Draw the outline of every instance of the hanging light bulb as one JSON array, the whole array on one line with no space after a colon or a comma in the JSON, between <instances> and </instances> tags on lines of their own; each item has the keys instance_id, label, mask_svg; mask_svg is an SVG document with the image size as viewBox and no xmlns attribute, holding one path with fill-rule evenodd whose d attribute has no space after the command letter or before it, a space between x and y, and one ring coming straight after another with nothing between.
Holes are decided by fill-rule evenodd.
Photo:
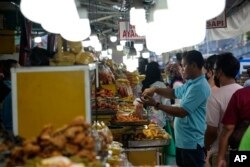
<instances>
[{"instance_id":1,"label":"hanging light bulb","mask_svg":"<svg viewBox=\"0 0 250 167\"><path fill-rule=\"evenodd\" d=\"M85 47L89 47L91 43L90 40L85 40L83 41L82 42L82 46Z\"/></svg>"},{"instance_id":2,"label":"hanging light bulb","mask_svg":"<svg viewBox=\"0 0 250 167\"><path fill-rule=\"evenodd\" d=\"M112 49L110 47L107 51L109 55L112 55Z\"/></svg>"},{"instance_id":3,"label":"hanging light bulb","mask_svg":"<svg viewBox=\"0 0 250 167\"><path fill-rule=\"evenodd\" d=\"M121 45L117 45L116 47L117 51L122 51L123 50L123 46Z\"/></svg>"},{"instance_id":4,"label":"hanging light bulb","mask_svg":"<svg viewBox=\"0 0 250 167\"><path fill-rule=\"evenodd\" d=\"M125 46L126 42L127 41L123 40L121 42L120 40L120 44L123 46Z\"/></svg>"},{"instance_id":5,"label":"hanging light bulb","mask_svg":"<svg viewBox=\"0 0 250 167\"><path fill-rule=\"evenodd\" d=\"M96 35L92 35L88 38L90 38L90 46L94 46L93 47L100 42L99 41L99 40L97 36Z\"/></svg>"},{"instance_id":6,"label":"hanging light bulb","mask_svg":"<svg viewBox=\"0 0 250 167\"><path fill-rule=\"evenodd\" d=\"M142 52L142 57L148 59L150 57L150 53L148 52L144 52L143 54Z\"/></svg>"},{"instance_id":7,"label":"hanging light bulb","mask_svg":"<svg viewBox=\"0 0 250 167\"><path fill-rule=\"evenodd\" d=\"M167 52L185 47L194 45L199 43L203 41L205 37L206 33L206 24L205 20L197 16L192 19L194 20L190 20L188 16L182 15L180 15L178 11L168 10L157 10L159 11L155 11L154 15L155 17L155 21L148 24L148 32L146 36L147 47L150 51L157 52ZM164 15L164 19L168 21L168 24L162 24L162 20L157 18L162 18ZM186 26L188 25L193 25L191 26ZM175 40L177 39L182 39L180 40ZM162 40L162 42L160 41L158 40ZM185 27L185 29L182 28ZM160 39L158 38L161 37Z\"/></svg>"},{"instance_id":8,"label":"hanging light bulb","mask_svg":"<svg viewBox=\"0 0 250 167\"><path fill-rule=\"evenodd\" d=\"M116 42L117 40L117 36L110 36L110 41L112 42Z\"/></svg>"},{"instance_id":9,"label":"hanging light bulb","mask_svg":"<svg viewBox=\"0 0 250 167\"><path fill-rule=\"evenodd\" d=\"M141 23L142 22L146 22L146 11L143 9L135 9L133 6L130 10L130 24L133 25L137 25Z\"/></svg>"},{"instance_id":10,"label":"hanging light bulb","mask_svg":"<svg viewBox=\"0 0 250 167\"><path fill-rule=\"evenodd\" d=\"M137 52L139 52L143 50L143 44L139 43L135 43L137 44L134 44L134 46Z\"/></svg>"},{"instance_id":11,"label":"hanging light bulb","mask_svg":"<svg viewBox=\"0 0 250 167\"><path fill-rule=\"evenodd\" d=\"M45 3L41 0L21 0L20 4L20 8L21 12L25 17L33 22L37 23L41 23L42 22L42 18L43 16L44 15L40 14L44 12L42 11L44 8L46 4L47 3Z\"/></svg>"},{"instance_id":12,"label":"hanging light bulb","mask_svg":"<svg viewBox=\"0 0 250 167\"><path fill-rule=\"evenodd\" d=\"M87 38L88 38L91 33L91 30L89 24L89 20L87 19L82 19L78 20L74 21L76 22L72 22L72 24L68 24L66 28L65 26L61 33L62 37L70 41L81 41Z\"/></svg>"},{"instance_id":13,"label":"hanging light bulb","mask_svg":"<svg viewBox=\"0 0 250 167\"><path fill-rule=\"evenodd\" d=\"M101 51L102 58L103 57L107 57L108 55L108 54L107 50L105 50Z\"/></svg>"},{"instance_id":14,"label":"hanging light bulb","mask_svg":"<svg viewBox=\"0 0 250 167\"><path fill-rule=\"evenodd\" d=\"M142 36L146 34L146 31L147 27L146 29L147 24L146 15L146 11L143 9L136 9L133 7L132 9L131 7L130 14L130 24L135 25L135 29L137 34Z\"/></svg>"},{"instance_id":15,"label":"hanging light bulb","mask_svg":"<svg viewBox=\"0 0 250 167\"><path fill-rule=\"evenodd\" d=\"M56 0L52 0L51 2L48 0L43 0L45 3L50 4L46 6L46 12L42 12L45 13L41 16L43 16L41 23L42 26L44 30L48 31L48 32L57 34L61 33L63 27L67 26L67 24L71 24L64 21L67 20L71 17L70 21L73 20L75 20L77 17L77 13L76 9L72 0L66 0L62 1ZM69 11L67 12L69 13L65 13L65 10Z\"/></svg>"},{"instance_id":16,"label":"hanging light bulb","mask_svg":"<svg viewBox=\"0 0 250 167\"><path fill-rule=\"evenodd\" d=\"M41 43L42 42L42 38L39 36L38 36L34 38L34 42L37 43Z\"/></svg>"},{"instance_id":17,"label":"hanging light bulb","mask_svg":"<svg viewBox=\"0 0 250 167\"><path fill-rule=\"evenodd\" d=\"M99 42L94 46L95 50L95 51L99 52L102 51L102 44Z\"/></svg>"},{"instance_id":18,"label":"hanging light bulb","mask_svg":"<svg viewBox=\"0 0 250 167\"><path fill-rule=\"evenodd\" d=\"M223 12L225 8L226 2L226 0L184 0L167 0L169 10L181 11L183 14L184 15L188 15L193 16L198 14L196 13L199 13L198 16L204 18L202 19L208 20L213 18L217 16Z\"/></svg>"}]
</instances>

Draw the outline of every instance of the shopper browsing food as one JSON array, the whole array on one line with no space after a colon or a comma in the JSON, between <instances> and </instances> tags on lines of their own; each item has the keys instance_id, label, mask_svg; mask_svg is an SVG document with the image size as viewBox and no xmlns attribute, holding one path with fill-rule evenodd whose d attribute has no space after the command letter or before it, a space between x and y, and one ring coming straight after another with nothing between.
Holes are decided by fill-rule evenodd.
<instances>
[{"instance_id":1,"label":"shopper browsing food","mask_svg":"<svg viewBox=\"0 0 250 167\"><path fill-rule=\"evenodd\" d=\"M149 88L144 90L142 100L144 104L152 106L165 112L176 117L174 121L175 134L176 144L176 161L178 166L185 166L200 167L205 165L204 140L204 135L206 126L205 123L205 115L206 105L207 99L210 94L210 88L208 83L205 77L202 72L202 69L204 62L202 55L199 51L193 50L186 52L183 56L182 62L183 74L183 78L187 80L185 84L180 87L174 89L168 88ZM181 99L180 107L174 106L169 106L161 104L153 99L152 96L155 93L162 96L166 98L176 98Z\"/></svg>"},{"instance_id":2,"label":"shopper browsing food","mask_svg":"<svg viewBox=\"0 0 250 167\"><path fill-rule=\"evenodd\" d=\"M211 155L209 160L212 167L216 165L216 161L218 149L218 138L222 130L221 120L222 120L225 111L229 101L231 97L234 92L243 87L235 82L235 78L239 70L240 66L239 61L230 53L223 53L219 55L218 54L214 70L215 75L214 77L216 86L219 87L216 92L212 92L211 96L208 98L206 116L207 127L205 135L205 145L207 150L210 150Z\"/></svg>"},{"instance_id":3,"label":"shopper browsing food","mask_svg":"<svg viewBox=\"0 0 250 167\"><path fill-rule=\"evenodd\" d=\"M249 127L250 129L250 87L246 87L236 91L232 96L229 102L224 115L223 120L222 118L223 129L219 138L219 149L217 159L217 163L218 167L223 167L227 165L228 164L226 161L225 156L227 152L229 146L234 149L244 151L250 151L250 139L249 141L250 132ZM232 135L234 131L238 131L238 134L242 134L244 136L236 135Z\"/></svg>"}]
</instances>

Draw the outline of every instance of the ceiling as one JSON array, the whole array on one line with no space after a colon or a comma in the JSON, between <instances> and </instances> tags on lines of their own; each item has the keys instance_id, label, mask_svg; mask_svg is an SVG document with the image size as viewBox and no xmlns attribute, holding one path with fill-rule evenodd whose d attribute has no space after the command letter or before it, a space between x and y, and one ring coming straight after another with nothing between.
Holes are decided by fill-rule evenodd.
<instances>
[{"instance_id":1,"label":"ceiling","mask_svg":"<svg viewBox=\"0 0 250 167\"><path fill-rule=\"evenodd\" d=\"M146 9L150 8L150 7L156 0L79 0L81 7L87 8L89 15L92 33L94 34L98 34L99 38L105 39L111 35L117 34L118 30L118 24L119 20L124 19L129 19L129 9L132 7L142 7ZM18 15L20 15L19 8L20 0L0 0L0 14L3 13L7 20L10 18L10 15L14 15L11 18L13 26L17 28L19 26ZM250 0L227 0L226 9L226 15L228 16L232 14L236 11L240 9L244 3ZM37 26L38 30L42 30L40 26Z\"/></svg>"}]
</instances>

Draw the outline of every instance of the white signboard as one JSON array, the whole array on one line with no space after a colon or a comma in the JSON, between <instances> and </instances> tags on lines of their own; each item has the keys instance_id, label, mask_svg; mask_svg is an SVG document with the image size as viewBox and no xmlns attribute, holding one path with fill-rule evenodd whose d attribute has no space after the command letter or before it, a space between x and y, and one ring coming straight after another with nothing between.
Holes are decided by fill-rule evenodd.
<instances>
[{"instance_id":1,"label":"white signboard","mask_svg":"<svg viewBox=\"0 0 250 167\"><path fill-rule=\"evenodd\" d=\"M145 36L140 36L136 33L136 29L134 25L130 25L129 22L130 21L123 20L125 21L120 21L119 24L119 36L120 40L138 40L145 39Z\"/></svg>"},{"instance_id":2,"label":"white signboard","mask_svg":"<svg viewBox=\"0 0 250 167\"><path fill-rule=\"evenodd\" d=\"M207 29L220 28L225 28L227 27L226 16L224 11L222 14L212 19L207 21Z\"/></svg>"}]
</instances>

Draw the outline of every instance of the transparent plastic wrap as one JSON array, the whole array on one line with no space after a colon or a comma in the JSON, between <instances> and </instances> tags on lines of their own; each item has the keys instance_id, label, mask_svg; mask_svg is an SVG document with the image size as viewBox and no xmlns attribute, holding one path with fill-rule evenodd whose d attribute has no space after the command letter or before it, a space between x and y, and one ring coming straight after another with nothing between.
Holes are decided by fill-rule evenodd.
<instances>
[{"instance_id":1,"label":"transparent plastic wrap","mask_svg":"<svg viewBox=\"0 0 250 167\"><path fill-rule=\"evenodd\" d=\"M117 92L119 95L119 96L123 98L124 97L133 96L133 92L129 82L127 79L117 79L116 82Z\"/></svg>"},{"instance_id":2,"label":"transparent plastic wrap","mask_svg":"<svg viewBox=\"0 0 250 167\"><path fill-rule=\"evenodd\" d=\"M98 69L99 67L99 76L100 84L104 85L107 84L113 84L115 83L115 79L114 75L111 70L107 65L103 64L99 64Z\"/></svg>"},{"instance_id":3,"label":"transparent plastic wrap","mask_svg":"<svg viewBox=\"0 0 250 167\"><path fill-rule=\"evenodd\" d=\"M113 139L113 136L111 132L104 122L95 121L92 126L92 129L97 132L96 136L95 136L97 144L100 148L96 151L99 152L106 152L108 148L108 145L112 143Z\"/></svg>"}]
</instances>

